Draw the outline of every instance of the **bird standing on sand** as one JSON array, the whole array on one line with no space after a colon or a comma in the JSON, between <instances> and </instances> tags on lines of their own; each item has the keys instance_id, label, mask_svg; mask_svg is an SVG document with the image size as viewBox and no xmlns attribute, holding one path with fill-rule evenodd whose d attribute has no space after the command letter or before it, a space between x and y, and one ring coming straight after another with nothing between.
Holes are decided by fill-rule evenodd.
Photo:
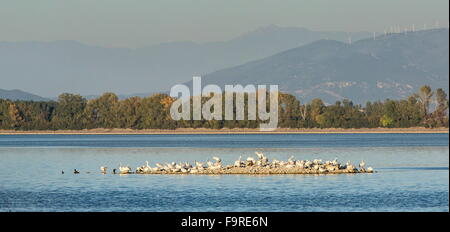
<instances>
[{"instance_id":1,"label":"bird standing on sand","mask_svg":"<svg viewBox=\"0 0 450 232\"><path fill-rule=\"evenodd\" d=\"M255 153L258 157L260 160L264 158L264 154L260 152L255 152Z\"/></svg>"},{"instance_id":2,"label":"bird standing on sand","mask_svg":"<svg viewBox=\"0 0 450 232\"><path fill-rule=\"evenodd\" d=\"M221 163L221 159L222 158L218 157L214 156L216 157L212 157L216 162L215 161L214 165L220 165Z\"/></svg>"},{"instance_id":3,"label":"bird standing on sand","mask_svg":"<svg viewBox=\"0 0 450 232\"><path fill-rule=\"evenodd\" d=\"M241 167L242 160L241 162L242 156L239 156L239 159L235 161L234 166L237 167Z\"/></svg>"},{"instance_id":4,"label":"bird standing on sand","mask_svg":"<svg viewBox=\"0 0 450 232\"><path fill-rule=\"evenodd\" d=\"M207 159L207 163L208 167L213 167L214 165L214 163L208 160Z\"/></svg>"},{"instance_id":5,"label":"bird standing on sand","mask_svg":"<svg viewBox=\"0 0 450 232\"><path fill-rule=\"evenodd\" d=\"M150 166L148 161L146 161L146 166L143 167L143 171L144 173L148 173L152 171L152 170Z\"/></svg>"},{"instance_id":6,"label":"bird standing on sand","mask_svg":"<svg viewBox=\"0 0 450 232\"><path fill-rule=\"evenodd\" d=\"M246 165L249 166L253 166L255 163L255 159L252 157L248 157L247 160Z\"/></svg>"},{"instance_id":7,"label":"bird standing on sand","mask_svg":"<svg viewBox=\"0 0 450 232\"><path fill-rule=\"evenodd\" d=\"M360 169L364 171L365 169L364 170L365 164L366 163L362 160L359 165Z\"/></svg>"},{"instance_id":8,"label":"bird standing on sand","mask_svg":"<svg viewBox=\"0 0 450 232\"><path fill-rule=\"evenodd\" d=\"M305 167L310 168L312 167L310 166L314 163L308 160L305 162Z\"/></svg>"},{"instance_id":9,"label":"bird standing on sand","mask_svg":"<svg viewBox=\"0 0 450 232\"><path fill-rule=\"evenodd\" d=\"M288 164L293 165L295 165L294 156L291 156L288 160Z\"/></svg>"},{"instance_id":10,"label":"bird standing on sand","mask_svg":"<svg viewBox=\"0 0 450 232\"><path fill-rule=\"evenodd\" d=\"M231 165L222 166L221 158L214 156L212 161L208 160L205 164L196 160L192 166L189 162L174 162L162 164L156 163L157 167L152 168L147 160L144 165L136 168L136 172L131 172L131 167L120 164L118 168L112 170L112 174L142 174L159 173L163 174L174 173L182 173L186 174L190 173L211 174L259 174L257 173L266 174L282 173L297 174L332 173L374 173L373 167L367 167L363 159L359 164L359 170L357 165L352 165L349 160L344 166L340 164L336 157L333 161L319 159L309 160L295 160L293 155L286 162L274 159L270 163L267 158L260 152L255 152L258 157L257 160L251 156L246 159L242 159L242 156ZM107 170L107 166L100 166L101 171L106 174ZM74 168L72 173L77 174L82 173ZM64 169L60 172L64 175Z\"/></svg>"},{"instance_id":11,"label":"bird standing on sand","mask_svg":"<svg viewBox=\"0 0 450 232\"><path fill-rule=\"evenodd\" d=\"M338 159L336 157L331 163L332 165L337 166L339 165Z\"/></svg>"},{"instance_id":12,"label":"bird standing on sand","mask_svg":"<svg viewBox=\"0 0 450 232\"><path fill-rule=\"evenodd\" d=\"M204 168L204 163L202 162L195 161L196 168L200 170L203 170Z\"/></svg>"},{"instance_id":13,"label":"bird standing on sand","mask_svg":"<svg viewBox=\"0 0 450 232\"><path fill-rule=\"evenodd\" d=\"M126 174L130 173L131 169L129 166L121 166L120 164L119 168L120 174Z\"/></svg>"},{"instance_id":14,"label":"bird standing on sand","mask_svg":"<svg viewBox=\"0 0 450 232\"><path fill-rule=\"evenodd\" d=\"M159 169L163 169L164 171L165 168L162 164L158 163L156 163L156 165Z\"/></svg>"}]
</instances>

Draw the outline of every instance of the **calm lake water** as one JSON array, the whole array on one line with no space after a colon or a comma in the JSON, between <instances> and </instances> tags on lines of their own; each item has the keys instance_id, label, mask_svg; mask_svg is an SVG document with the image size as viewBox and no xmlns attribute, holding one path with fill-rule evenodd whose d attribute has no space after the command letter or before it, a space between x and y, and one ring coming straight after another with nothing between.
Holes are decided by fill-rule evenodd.
<instances>
[{"instance_id":1,"label":"calm lake water","mask_svg":"<svg viewBox=\"0 0 450 232\"><path fill-rule=\"evenodd\" d=\"M298 134L286 135L0 135L0 211L445 211L449 212L449 134ZM213 156L221 156L224 163L232 163L241 155L245 157L253 155L256 150L264 152L269 158L286 159L292 155L297 159L313 159L317 158L331 160L336 157L342 162L349 160L356 164L362 160L379 172L370 174L334 175L225 175L220 176L204 175L101 175L99 166L117 167L121 163L135 167L143 165L147 159L153 167L156 162L183 161L205 161ZM71 174L74 167L82 172L78 175ZM67 173L61 175L61 169Z\"/></svg>"}]
</instances>

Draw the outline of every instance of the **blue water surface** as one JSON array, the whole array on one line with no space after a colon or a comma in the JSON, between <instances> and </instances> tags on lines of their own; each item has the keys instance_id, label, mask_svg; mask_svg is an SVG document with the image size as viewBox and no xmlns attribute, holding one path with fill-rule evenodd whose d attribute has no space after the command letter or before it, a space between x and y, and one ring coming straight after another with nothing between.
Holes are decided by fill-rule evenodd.
<instances>
[{"instance_id":1,"label":"blue water surface","mask_svg":"<svg viewBox=\"0 0 450 232\"><path fill-rule=\"evenodd\" d=\"M0 211L449 211L449 161L448 134L275 134L271 135L0 135ZM252 156L256 150L264 152L269 158L286 159L293 155L298 159L338 159L342 162L351 161L358 164L362 159L378 172L371 174L332 175L123 175L101 174L98 167L106 165L111 169L121 164L137 167L149 161L152 166L157 162L184 162L205 161L219 155L225 163L232 163L240 156ZM70 172L76 167L82 174L75 175Z\"/></svg>"}]
</instances>

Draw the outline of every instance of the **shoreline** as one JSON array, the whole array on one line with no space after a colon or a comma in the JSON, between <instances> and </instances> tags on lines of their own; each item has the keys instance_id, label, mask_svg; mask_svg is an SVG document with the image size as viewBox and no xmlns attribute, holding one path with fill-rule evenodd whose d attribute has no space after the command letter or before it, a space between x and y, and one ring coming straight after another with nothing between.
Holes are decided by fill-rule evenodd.
<instances>
[{"instance_id":1,"label":"shoreline","mask_svg":"<svg viewBox=\"0 0 450 232\"><path fill-rule=\"evenodd\" d=\"M244 129L240 128L232 129L210 129L200 128L196 129L188 128L183 128L172 130L145 129L141 130L125 129L105 129L101 128L95 129L73 130L33 130L27 131L5 130L0 130L0 135L36 135L40 134L45 135L50 135L54 134L59 135L65 134L70 135L115 135L113 134L122 135L167 135L200 134L397 134L402 133L413 134L436 133L449 133L449 128L433 128L415 127L413 128L371 128L349 129L336 128L320 129L316 128L310 129L297 129L279 128L274 131L259 131L259 129Z\"/></svg>"}]
</instances>

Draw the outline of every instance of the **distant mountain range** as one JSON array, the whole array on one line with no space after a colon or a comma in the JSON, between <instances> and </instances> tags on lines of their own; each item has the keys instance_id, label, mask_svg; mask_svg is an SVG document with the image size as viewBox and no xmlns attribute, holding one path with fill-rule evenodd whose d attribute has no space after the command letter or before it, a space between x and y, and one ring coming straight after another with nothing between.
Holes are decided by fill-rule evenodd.
<instances>
[{"instance_id":1,"label":"distant mountain range","mask_svg":"<svg viewBox=\"0 0 450 232\"><path fill-rule=\"evenodd\" d=\"M18 100L31 101L57 101L58 97L57 96L49 98L46 98L20 90L16 89L12 90L8 90L0 89L0 99ZM122 95L118 95L119 100L120 99L125 99L131 97L137 96L142 98L145 97L150 96L154 93L136 93L138 94ZM101 95L84 95L83 97L89 100L97 98Z\"/></svg>"},{"instance_id":2,"label":"distant mountain range","mask_svg":"<svg viewBox=\"0 0 450 232\"><path fill-rule=\"evenodd\" d=\"M60 41L47 43L35 42L26 42L14 43L0 42L0 87L28 89L55 100L57 95L63 92L79 93L89 98L97 97L102 92L111 91L119 94L120 98L135 96L147 96L154 92L166 92L174 84L191 80L193 75L202 75L203 86L207 84L279 84L280 90L296 95L303 103L319 97L329 104L333 104L337 100L347 98L362 104L368 101L405 98L418 90L421 85L430 85L434 88L444 88L448 93L449 79L449 29L436 29L413 32L379 35L375 39L368 33L354 33L352 36L353 44L347 44L348 32L316 32L299 28L284 28L272 26L254 31L229 41L212 43L198 44L189 42L171 43L137 49L104 48L84 45L73 41ZM31 100L47 99L17 90L0 90L0 98Z\"/></svg>"},{"instance_id":3,"label":"distant mountain range","mask_svg":"<svg viewBox=\"0 0 450 232\"><path fill-rule=\"evenodd\" d=\"M340 41L347 41L350 35L353 40L370 37L372 33L364 32L353 33L343 32L330 32L312 31L307 29L272 26L268 26L245 34L228 41L204 43L184 42L167 43L135 49L119 48L107 48L87 45L74 41L36 42L0 42L0 87L6 89L20 89L33 92L45 97L54 97L63 92L69 92L78 93L83 95L98 94L109 91L126 95L159 91L164 91L177 83L181 83L189 80L195 75L210 73L217 70L238 65L275 54L282 51L300 46L322 39L330 39Z\"/></svg>"},{"instance_id":4,"label":"distant mountain range","mask_svg":"<svg viewBox=\"0 0 450 232\"><path fill-rule=\"evenodd\" d=\"M217 84L221 86L228 84L278 84L281 91L292 93L299 97L303 102L308 102L314 98L320 98L330 104L345 98L350 99L357 103L365 103L369 100L377 100L405 98L417 91L419 87L426 84L436 88L444 88L448 93L449 79L449 29L435 29L423 31L382 35L375 38L363 39L350 44L331 40L320 40L307 45L285 51L266 58L211 73L202 77L202 85L211 84Z\"/></svg>"},{"instance_id":5,"label":"distant mountain range","mask_svg":"<svg viewBox=\"0 0 450 232\"><path fill-rule=\"evenodd\" d=\"M49 101L50 99L45 98L32 94L20 90L14 89L16 90L8 90L0 89L0 99L18 100L35 101Z\"/></svg>"}]
</instances>

